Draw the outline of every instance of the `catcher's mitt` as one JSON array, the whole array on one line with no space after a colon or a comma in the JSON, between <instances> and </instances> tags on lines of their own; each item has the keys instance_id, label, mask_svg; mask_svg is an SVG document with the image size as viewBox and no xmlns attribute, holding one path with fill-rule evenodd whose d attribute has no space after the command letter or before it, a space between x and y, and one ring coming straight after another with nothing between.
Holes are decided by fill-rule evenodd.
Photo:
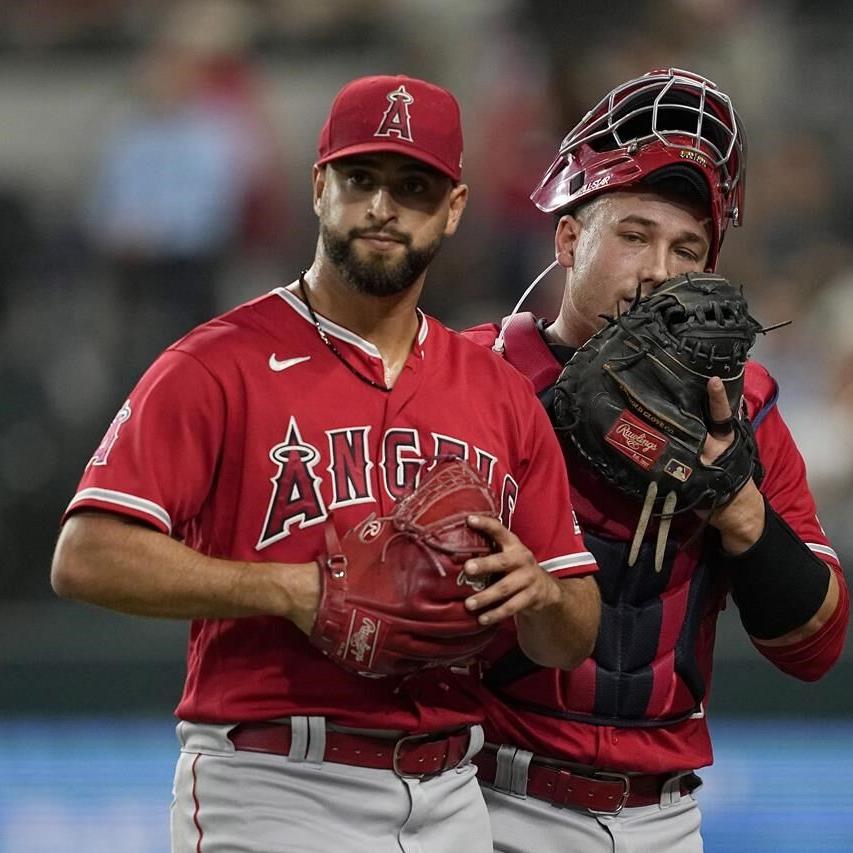
<instances>
[{"instance_id":1,"label":"catcher's mitt","mask_svg":"<svg viewBox=\"0 0 853 853\"><path fill-rule=\"evenodd\" d=\"M634 565L650 515L661 515L656 562L659 571L670 520L674 514L693 508L711 510L727 502L756 472L758 464L753 434L742 404L744 368L760 326L750 315L741 287L713 274L690 274L667 281L648 296L637 298L626 313L607 318L607 325L575 352L556 382L553 415L559 435L611 484L644 503L628 563ZM710 421L706 384L713 375L722 379L734 417L720 424ZM709 466L699 459L708 432L724 436L734 430L733 444Z\"/></svg>"},{"instance_id":2,"label":"catcher's mitt","mask_svg":"<svg viewBox=\"0 0 853 853\"><path fill-rule=\"evenodd\" d=\"M433 468L425 472L418 488L395 505L390 517L370 516L339 539L331 519L325 527L327 555L320 558L322 591L310 641L345 668L363 675L404 675L430 666L443 666L468 660L487 645L497 627L483 627L464 605L465 598L486 583L469 579L461 570L465 560L493 552L493 542L466 523L467 515L499 516L489 485L462 459L439 459Z\"/></svg>"}]
</instances>

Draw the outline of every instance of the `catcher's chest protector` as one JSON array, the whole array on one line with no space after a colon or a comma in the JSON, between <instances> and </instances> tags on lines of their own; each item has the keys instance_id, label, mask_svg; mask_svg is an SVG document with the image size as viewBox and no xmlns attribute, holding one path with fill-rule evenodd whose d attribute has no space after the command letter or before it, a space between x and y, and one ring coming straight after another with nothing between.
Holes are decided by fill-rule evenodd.
<instances>
[{"instance_id":1,"label":"catcher's chest protector","mask_svg":"<svg viewBox=\"0 0 853 853\"><path fill-rule=\"evenodd\" d=\"M629 543L586 532L583 539L599 564L598 581L602 598L602 619L593 658L595 669L595 692L592 710L588 712L589 721L624 726L667 724L686 718L699 711L705 692L704 676L698 665L697 646L702 617L709 604L710 582L706 563L691 550L683 550L672 536L667 545L663 571L657 573L653 567L655 549L653 543L643 543L636 566L627 566ZM564 698L571 704L571 693Z\"/></svg>"},{"instance_id":2,"label":"catcher's chest protector","mask_svg":"<svg viewBox=\"0 0 853 853\"><path fill-rule=\"evenodd\" d=\"M656 546L648 541L641 546L636 565L628 566L630 542L601 530L584 532L584 541L599 563L596 578L602 597L601 625L593 655L576 670L561 673L559 678L528 660L518 648L496 661L486 673L485 684L512 706L565 719L626 728L667 726L701 713L708 674L698 662L705 659L703 644L714 642L707 632L708 610L719 606L720 596L704 553L696 547L683 547L683 536L670 536L661 572L653 570ZM581 526L588 520L577 506Z\"/></svg>"},{"instance_id":3,"label":"catcher's chest protector","mask_svg":"<svg viewBox=\"0 0 853 853\"><path fill-rule=\"evenodd\" d=\"M675 535L668 540L661 572L654 571L655 547L650 541L641 546L635 566L628 566L630 543L619 538L616 530L608 531L606 520L593 531L586 532L583 539L600 567L596 577L601 591L602 613L598 639L592 658L583 663L578 676L586 686L593 681L592 699L585 688L583 700L573 688L573 673L563 673L565 686L560 696L553 696L555 680L516 649L494 663L486 677L486 684L501 694L509 704L569 719L625 727L668 725L700 712L706 686L697 651L700 643L712 641L701 634L702 618L715 601L710 576L700 547L682 548L682 536ZM517 315L506 336L505 358L529 376L554 376L561 366L539 335L532 315ZM582 528L590 528L584 510L589 499L599 506L625 505L625 498L591 473L583 470L583 461L569 458L568 466L573 486L579 486L584 499L574 502ZM541 402L548 408L552 398L550 382L536 383ZM514 683L522 678L524 701L515 697Z\"/></svg>"}]
</instances>

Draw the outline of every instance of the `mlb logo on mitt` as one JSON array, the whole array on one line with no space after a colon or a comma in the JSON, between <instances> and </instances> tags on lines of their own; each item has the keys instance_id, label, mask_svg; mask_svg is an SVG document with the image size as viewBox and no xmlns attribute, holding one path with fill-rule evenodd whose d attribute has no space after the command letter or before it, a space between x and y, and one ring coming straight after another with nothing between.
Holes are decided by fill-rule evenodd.
<instances>
[{"instance_id":1,"label":"mlb logo on mitt","mask_svg":"<svg viewBox=\"0 0 853 853\"><path fill-rule=\"evenodd\" d=\"M682 482L686 482L692 474L693 470L692 468L674 459L670 459L664 467L664 472L674 478Z\"/></svg>"}]
</instances>

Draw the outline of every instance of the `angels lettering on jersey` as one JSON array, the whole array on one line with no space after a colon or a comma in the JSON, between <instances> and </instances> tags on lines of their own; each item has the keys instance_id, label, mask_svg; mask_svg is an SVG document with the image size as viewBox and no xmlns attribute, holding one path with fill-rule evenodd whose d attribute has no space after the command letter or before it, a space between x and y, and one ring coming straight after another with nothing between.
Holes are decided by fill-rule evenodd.
<instances>
[{"instance_id":1,"label":"angels lettering on jersey","mask_svg":"<svg viewBox=\"0 0 853 853\"><path fill-rule=\"evenodd\" d=\"M345 506L376 503L374 488L381 488L392 500L399 500L416 488L422 470L435 458L451 456L466 459L489 484L500 501L502 522L509 528L518 493L518 483L507 473L498 484L493 482L497 458L486 451L451 436L431 432L431 446L422 448L420 433L410 428L389 428L381 438L379 460L370 458L370 426L354 426L325 431L327 446L322 450L303 439L296 417L290 419L283 441L270 449L269 457L274 466L271 495L260 538L256 547L260 550L290 535L294 529L306 528L323 522L332 510ZM324 501L322 485L325 478L329 478L331 501ZM374 476L373 469L377 464L380 470Z\"/></svg>"},{"instance_id":2,"label":"angels lettering on jersey","mask_svg":"<svg viewBox=\"0 0 853 853\"><path fill-rule=\"evenodd\" d=\"M353 505L377 503L375 488L382 489L386 496L396 501L407 495L417 486L422 471L438 457L455 457L467 460L489 484L500 502L502 523L510 528L519 490L518 482L508 473L496 481L495 474L498 460L495 455L455 437L433 432L427 446L422 446L421 434L412 428L388 428L382 437L379 460L371 459L369 438L372 426L352 426L325 431L326 446L321 449L303 438L296 416L291 416L282 441L269 449L266 469L270 471L271 492L256 548L260 550L290 535L293 531L322 523L334 509ZM121 436L122 428L131 417L131 406L128 400L116 415L89 463L90 466L105 466ZM323 489L324 479L328 481L329 489Z\"/></svg>"}]
</instances>

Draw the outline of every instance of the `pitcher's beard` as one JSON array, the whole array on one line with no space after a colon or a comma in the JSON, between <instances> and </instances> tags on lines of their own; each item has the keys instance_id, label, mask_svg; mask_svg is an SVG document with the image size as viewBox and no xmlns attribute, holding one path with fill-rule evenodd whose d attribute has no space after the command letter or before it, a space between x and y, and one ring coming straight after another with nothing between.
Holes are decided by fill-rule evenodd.
<instances>
[{"instance_id":1,"label":"pitcher's beard","mask_svg":"<svg viewBox=\"0 0 853 853\"><path fill-rule=\"evenodd\" d=\"M321 224L321 237L326 255L338 270L345 281L357 291L372 296L391 296L407 290L427 268L436 254L442 242L441 236L424 248L415 249L406 243L404 255L397 260L379 254L370 259L363 259L358 256L353 244L359 233L351 231L347 236L341 236Z\"/></svg>"}]
</instances>

